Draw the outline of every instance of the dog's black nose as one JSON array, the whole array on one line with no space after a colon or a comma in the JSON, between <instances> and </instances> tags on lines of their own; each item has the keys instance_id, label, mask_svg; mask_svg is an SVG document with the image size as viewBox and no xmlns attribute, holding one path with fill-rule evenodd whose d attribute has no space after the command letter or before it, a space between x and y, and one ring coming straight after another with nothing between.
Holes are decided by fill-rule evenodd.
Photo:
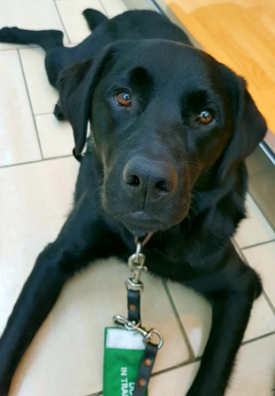
<instances>
[{"instance_id":1,"label":"dog's black nose","mask_svg":"<svg viewBox=\"0 0 275 396\"><path fill-rule=\"evenodd\" d=\"M178 182L178 177L175 168L170 164L164 161L154 161L141 157L134 157L125 165L123 173L124 185L128 192L136 198L148 202L159 202L176 190Z\"/></svg>"}]
</instances>

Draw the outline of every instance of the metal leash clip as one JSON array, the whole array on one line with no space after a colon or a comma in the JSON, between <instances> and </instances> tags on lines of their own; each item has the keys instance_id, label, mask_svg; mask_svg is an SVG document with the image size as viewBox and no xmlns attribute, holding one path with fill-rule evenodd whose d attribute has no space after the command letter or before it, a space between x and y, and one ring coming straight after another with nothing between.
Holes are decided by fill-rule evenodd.
<instances>
[{"instance_id":1,"label":"metal leash clip","mask_svg":"<svg viewBox=\"0 0 275 396\"><path fill-rule=\"evenodd\" d=\"M163 345L163 338L160 332L156 329L152 328L148 331L140 327L140 323L136 324L128 320L124 317L121 315L115 315L113 318L113 322L118 326L123 327L128 330L132 331L136 331L142 335L143 339L146 343L151 342L153 337L156 336L158 340L159 341L155 344L159 350Z\"/></svg>"},{"instance_id":2,"label":"metal leash clip","mask_svg":"<svg viewBox=\"0 0 275 396\"><path fill-rule=\"evenodd\" d=\"M142 244L138 241L135 253L129 257L128 261L128 265L133 273L134 271L134 275L132 278L128 278L125 284L127 289L137 292L138 297L143 289L143 284L140 280L141 275L143 271L147 271L147 267L144 265L145 261L145 255L141 253ZM157 342L153 344L156 345L159 350L163 344L163 338L161 334L158 330L152 328L148 331L142 328L140 320L130 320L121 315L113 315L113 321L115 325L119 326L131 331L135 331L141 334L143 338L143 340L147 343L151 342L152 338L157 338ZM128 302L129 305L129 299ZM139 307L139 301L138 304Z\"/></svg>"},{"instance_id":3,"label":"metal leash clip","mask_svg":"<svg viewBox=\"0 0 275 396\"><path fill-rule=\"evenodd\" d=\"M147 267L144 265L145 261L145 256L141 251L141 246L142 246L140 242L137 243L136 253L135 253L129 257L128 261L128 265L130 269L134 272L134 274L133 278L128 278L125 284L127 289L129 289L137 291L142 291L143 289L143 284L140 280L141 275L143 271L147 271Z\"/></svg>"}]
</instances>

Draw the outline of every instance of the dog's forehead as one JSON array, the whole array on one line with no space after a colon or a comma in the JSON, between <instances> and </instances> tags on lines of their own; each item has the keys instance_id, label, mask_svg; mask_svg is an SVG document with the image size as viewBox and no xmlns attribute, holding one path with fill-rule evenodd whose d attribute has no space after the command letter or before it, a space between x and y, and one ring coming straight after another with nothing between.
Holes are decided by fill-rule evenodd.
<instances>
[{"instance_id":1,"label":"dog's forehead","mask_svg":"<svg viewBox=\"0 0 275 396\"><path fill-rule=\"evenodd\" d=\"M205 79L209 80L209 77L214 76L218 69L218 63L212 57L201 51L193 47L174 42L162 40L144 40L131 48L124 52L122 57L117 58L115 68L118 74L130 75L133 69L139 68L147 71L148 75L153 77L155 82L164 83L168 84L171 81L176 81L183 80L198 85L205 84Z\"/></svg>"}]
</instances>

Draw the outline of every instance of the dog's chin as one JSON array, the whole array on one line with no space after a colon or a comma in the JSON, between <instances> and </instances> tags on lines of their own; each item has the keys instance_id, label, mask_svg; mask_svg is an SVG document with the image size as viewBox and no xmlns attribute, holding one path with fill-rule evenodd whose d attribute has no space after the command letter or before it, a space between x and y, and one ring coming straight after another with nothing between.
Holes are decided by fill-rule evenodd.
<instances>
[{"instance_id":1,"label":"dog's chin","mask_svg":"<svg viewBox=\"0 0 275 396\"><path fill-rule=\"evenodd\" d=\"M155 233L161 231L165 231L181 223L187 215L189 210L189 202L185 201L185 205L182 206L180 211L175 211L171 210L170 212L162 210L132 210L130 209L123 211L115 205L112 205L112 201L108 200L105 194L102 194L102 208L106 213L120 223L132 234L138 237L142 237L148 234Z\"/></svg>"},{"instance_id":2,"label":"dog's chin","mask_svg":"<svg viewBox=\"0 0 275 396\"><path fill-rule=\"evenodd\" d=\"M142 237L148 234L154 233L160 231L164 231L170 228L179 223L182 219L178 219L178 221L166 221L152 217L142 211L138 211L140 212L136 212L128 214L115 214L114 217L122 223L133 235L138 237Z\"/></svg>"},{"instance_id":3,"label":"dog's chin","mask_svg":"<svg viewBox=\"0 0 275 396\"><path fill-rule=\"evenodd\" d=\"M137 223L139 224L129 224L125 222L123 222L124 226L127 228L130 233L137 237L143 237L147 235L147 234L151 234L155 233L159 231L163 231L171 227L168 226L163 224L151 225Z\"/></svg>"},{"instance_id":4,"label":"dog's chin","mask_svg":"<svg viewBox=\"0 0 275 396\"><path fill-rule=\"evenodd\" d=\"M121 221L126 228L127 228L130 233L137 237L143 237L149 234L155 233L159 231L163 231L171 227L168 226L160 223L159 224L155 224L131 223L125 221Z\"/></svg>"}]
</instances>

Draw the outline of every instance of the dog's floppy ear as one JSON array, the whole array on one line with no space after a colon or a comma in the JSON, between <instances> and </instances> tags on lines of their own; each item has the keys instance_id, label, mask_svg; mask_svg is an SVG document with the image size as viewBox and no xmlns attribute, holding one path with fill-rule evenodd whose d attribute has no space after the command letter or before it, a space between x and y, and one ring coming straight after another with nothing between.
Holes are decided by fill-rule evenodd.
<instances>
[{"instance_id":1,"label":"dog's floppy ear","mask_svg":"<svg viewBox=\"0 0 275 396\"><path fill-rule=\"evenodd\" d=\"M86 61L78 63L67 69L61 72L58 81L58 87L60 98L61 109L64 116L72 125L75 143L74 153L76 157L80 156L86 141L88 123L90 115L90 110L93 93L97 84L101 77L105 69L108 65L112 56L113 46L106 46L95 59L86 60Z\"/></svg>"},{"instance_id":2,"label":"dog's floppy ear","mask_svg":"<svg viewBox=\"0 0 275 396\"><path fill-rule=\"evenodd\" d=\"M267 130L266 122L256 106L247 89L246 83L244 79L235 75L231 70L222 65L222 71L225 81L229 87L231 100L230 100L234 110L234 130L233 135L222 158L219 169L219 175L222 180L231 168L242 161L250 154L251 154L264 137Z\"/></svg>"}]
</instances>

